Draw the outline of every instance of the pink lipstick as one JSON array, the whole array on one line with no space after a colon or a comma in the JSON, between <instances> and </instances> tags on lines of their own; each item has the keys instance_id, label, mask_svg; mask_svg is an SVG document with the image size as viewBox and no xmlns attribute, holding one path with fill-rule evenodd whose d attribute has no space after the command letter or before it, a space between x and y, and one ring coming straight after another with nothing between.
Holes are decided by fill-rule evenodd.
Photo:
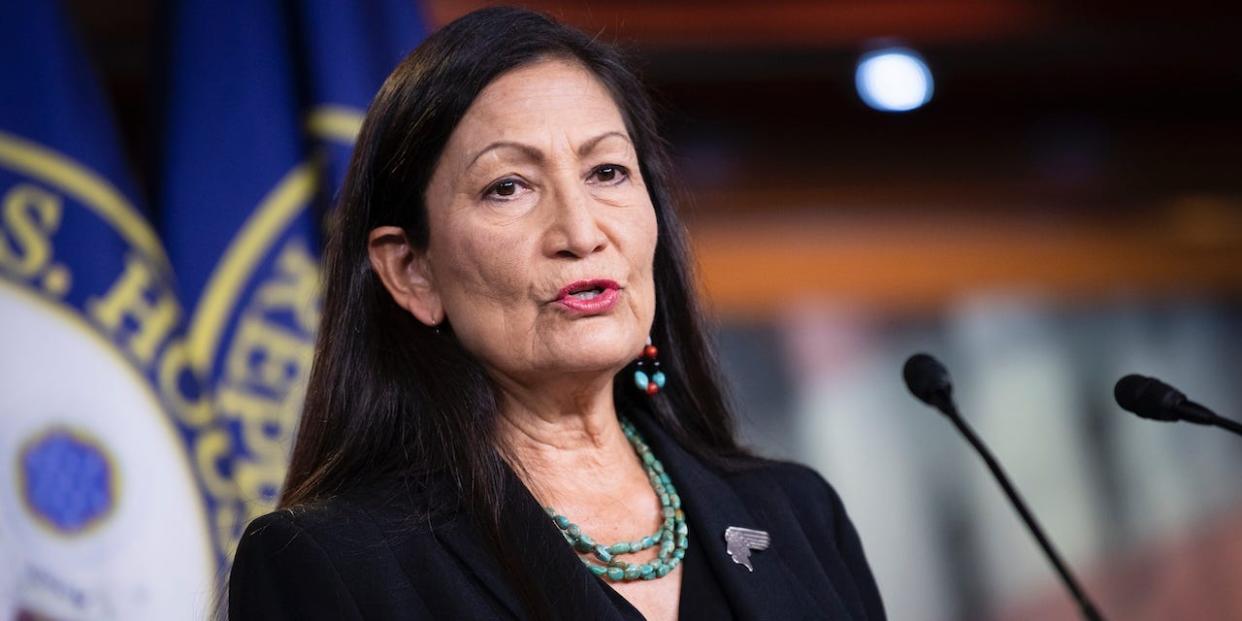
<instances>
[{"instance_id":1,"label":"pink lipstick","mask_svg":"<svg viewBox=\"0 0 1242 621\"><path fill-rule=\"evenodd\" d=\"M605 313L612 309L617 303L620 293L620 286L614 281L603 279L595 279L574 282L562 288L557 295L556 302L572 313L579 315L595 315Z\"/></svg>"}]
</instances>

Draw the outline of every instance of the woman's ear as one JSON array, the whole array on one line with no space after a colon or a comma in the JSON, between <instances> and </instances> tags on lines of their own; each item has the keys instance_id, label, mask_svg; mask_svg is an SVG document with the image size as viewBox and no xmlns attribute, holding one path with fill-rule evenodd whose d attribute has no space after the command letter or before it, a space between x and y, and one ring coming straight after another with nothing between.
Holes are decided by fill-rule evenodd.
<instances>
[{"instance_id":1,"label":"woman's ear","mask_svg":"<svg viewBox=\"0 0 1242 621\"><path fill-rule=\"evenodd\" d=\"M368 253L372 267L396 303L407 310L425 325L436 326L444 319L444 312L440 297L436 289L424 254L412 246L403 228L392 226L382 226L372 230L369 235Z\"/></svg>"}]
</instances>

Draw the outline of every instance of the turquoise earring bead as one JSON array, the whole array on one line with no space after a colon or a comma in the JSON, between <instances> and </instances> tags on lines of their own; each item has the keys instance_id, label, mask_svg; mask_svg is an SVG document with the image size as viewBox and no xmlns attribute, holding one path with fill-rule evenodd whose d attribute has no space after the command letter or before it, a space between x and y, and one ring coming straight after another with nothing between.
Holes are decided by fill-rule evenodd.
<instances>
[{"instance_id":1,"label":"turquoise earring bead","mask_svg":"<svg viewBox=\"0 0 1242 621\"><path fill-rule=\"evenodd\" d=\"M646 373L641 370L635 370L634 377L635 385L641 390L645 392L650 381Z\"/></svg>"}]
</instances>

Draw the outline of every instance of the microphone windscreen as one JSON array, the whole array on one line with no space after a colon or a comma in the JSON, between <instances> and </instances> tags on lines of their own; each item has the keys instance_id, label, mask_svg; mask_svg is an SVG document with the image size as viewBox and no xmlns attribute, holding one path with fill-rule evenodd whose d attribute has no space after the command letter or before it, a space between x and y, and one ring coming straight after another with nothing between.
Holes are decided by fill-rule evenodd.
<instances>
[{"instance_id":1,"label":"microphone windscreen","mask_svg":"<svg viewBox=\"0 0 1242 621\"><path fill-rule=\"evenodd\" d=\"M1145 418L1166 421L1176 421L1180 418L1175 409L1176 405L1186 398L1179 391L1156 379L1135 374L1129 374L1117 381L1114 390L1114 397L1119 406L1126 410Z\"/></svg>"},{"instance_id":2,"label":"microphone windscreen","mask_svg":"<svg viewBox=\"0 0 1242 621\"><path fill-rule=\"evenodd\" d=\"M903 377L909 391L917 398L927 404L939 407L941 400L950 396L952 391L952 384L948 371L940 362L930 355L925 353L919 353L910 357L906 362L903 368Z\"/></svg>"}]
</instances>

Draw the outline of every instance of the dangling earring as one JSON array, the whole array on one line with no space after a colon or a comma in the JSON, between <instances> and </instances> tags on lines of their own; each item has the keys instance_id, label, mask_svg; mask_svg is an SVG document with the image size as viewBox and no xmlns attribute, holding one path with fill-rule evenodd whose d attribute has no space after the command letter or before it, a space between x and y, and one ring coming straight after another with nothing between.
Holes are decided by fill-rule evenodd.
<instances>
[{"instance_id":1,"label":"dangling earring","mask_svg":"<svg viewBox=\"0 0 1242 621\"><path fill-rule=\"evenodd\" d=\"M648 336L646 345L636 363L637 368L634 373L634 380L637 388L649 395L655 395L664 387L666 380L665 374L660 369L660 363L656 358L659 350L652 344L651 336Z\"/></svg>"}]
</instances>

